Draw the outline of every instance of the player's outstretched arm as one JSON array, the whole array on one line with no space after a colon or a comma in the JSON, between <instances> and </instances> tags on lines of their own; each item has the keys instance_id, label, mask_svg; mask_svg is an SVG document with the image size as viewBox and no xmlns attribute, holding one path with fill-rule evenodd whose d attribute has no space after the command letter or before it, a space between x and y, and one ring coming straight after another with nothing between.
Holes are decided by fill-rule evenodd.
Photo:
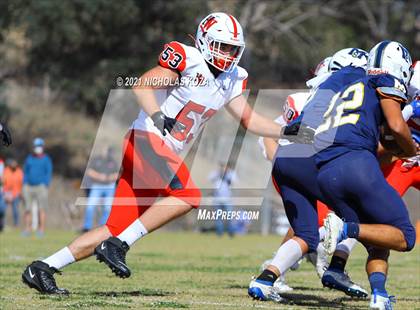
<instances>
[{"instance_id":1,"label":"player's outstretched arm","mask_svg":"<svg viewBox=\"0 0 420 310\"><path fill-rule=\"evenodd\" d=\"M265 117L254 111L248 103L244 96L240 95L231 100L226 106L226 108L231 115L240 122L243 127L255 134L261 136L274 138L279 139L281 135L283 127L277 123L270 119Z\"/></svg>"},{"instance_id":2,"label":"player's outstretched arm","mask_svg":"<svg viewBox=\"0 0 420 310\"><path fill-rule=\"evenodd\" d=\"M142 109L151 117L154 113L161 111L155 96L155 89L161 89L166 88L168 84L174 84L179 77L179 75L177 71L162 67L163 66L156 66L143 74L139 80L139 84L132 88L137 98L139 104ZM168 81L169 79L171 83L159 83L159 81Z\"/></svg>"},{"instance_id":3,"label":"player's outstretched arm","mask_svg":"<svg viewBox=\"0 0 420 310\"><path fill-rule=\"evenodd\" d=\"M417 149L415 144L412 139L410 131L402 115L399 101L389 98L382 98L381 101L381 105L384 115L392 134L394 137L397 143L401 148L403 152L403 156L411 157L416 155Z\"/></svg>"},{"instance_id":4,"label":"player's outstretched arm","mask_svg":"<svg viewBox=\"0 0 420 310\"><path fill-rule=\"evenodd\" d=\"M279 146L279 145L275 139L263 137L263 143L265 148L266 154L268 160L272 161Z\"/></svg>"}]
</instances>

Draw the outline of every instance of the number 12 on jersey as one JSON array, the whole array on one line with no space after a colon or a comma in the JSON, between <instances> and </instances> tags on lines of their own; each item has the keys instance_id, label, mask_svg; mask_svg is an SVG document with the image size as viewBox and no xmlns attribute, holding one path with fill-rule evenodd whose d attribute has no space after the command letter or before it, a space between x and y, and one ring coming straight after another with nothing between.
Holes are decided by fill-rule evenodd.
<instances>
[{"instance_id":1,"label":"number 12 on jersey","mask_svg":"<svg viewBox=\"0 0 420 310\"><path fill-rule=\"evenodd\" d=\"M364 84L361 82L350 86L342 92L338 93L332 98L328 109L324 115L324 122L317 129L315 134L319 134L332 128L338 127L342 125L349 124L356 124L360 117L359 113L350 113L344 116L342 116L345 111L354 110L358 108L363 104L364 96ZM335 113L332 113L334 109L335 107Z\"/></svg>"}]
</instances>

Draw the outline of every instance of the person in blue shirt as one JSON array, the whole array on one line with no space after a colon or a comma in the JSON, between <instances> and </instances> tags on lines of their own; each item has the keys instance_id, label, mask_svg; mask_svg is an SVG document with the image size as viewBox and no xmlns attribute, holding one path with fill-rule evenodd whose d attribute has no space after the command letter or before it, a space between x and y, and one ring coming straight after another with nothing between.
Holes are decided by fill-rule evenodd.
<instances>
[{"instance_id":1,"label":"person in blue shirt","mask_svg":"<svg viewBox=\"0 0 420 310\"><path fill-rule=\"evenodd\" d=\"M23 195L25 203L25 213L24 217L25 223L25 229L23 233L26 236L30 234L31 228L32 218L37 218L35 213L35 217L30 216L36 204L38 211L38 217L37 234L39 237L43 236L45 229L46 215L45 210L48 205L48 191L52 177L53 165L50 157L44 153L44 140L40 138L36 138L33 142L33 150L32 154L28 155L25 161L23 169L24 177Z\"/></svg>"},{"instance_id":2,"label":"person in blue shirt","mask_svg":"<svg viewBox=\"0 0 420 310\"><path fill-rule=\"evenodd\" d=\"M114 150L111 146L104 150L104 153L94 158L93 159L86 173L91 183L85 212L84 224L83 225L82 232L86 232L90 230L94 227L94 223L95 211L99 205L101 208L101 212L102 214L98 222L99 225L105 225L109 215L114 197L115 187L115 183L118 179L120 166L114 158Z\"/></svg>"},{"instance_id":3,"label":"person in blue shirt","mask_svg":"<svg viewBox=\"0 0 420 310\"><path fill-rule=\"evenodd\" d=\"M400 111L407 100L407 86L411 77L411 58L406 48L396 41L382 41L370 51L367 70L367 76L344 87L333 99L329 108L324 116L324 122L316 130L314 147L318 152L315 156L315 161L319 170L317 181L328 205L334 208L337 215L331 213L327 216L324 226L326 230L324 245L328 253L333 253L337 243L347 238L354 238L364 244L369 254L366 267L372 291L370 309L392 309L393 296L388 296L385 286L388 264L389 250L409 251L414 247L416 237L415 230L410 221L407 209L401 197L386 181L381 171L377 157L377 150L381 124L388 127L399 148L398 156L414 156L420 151L411 136L410 131Z\"/></svg>"}]
</instances>

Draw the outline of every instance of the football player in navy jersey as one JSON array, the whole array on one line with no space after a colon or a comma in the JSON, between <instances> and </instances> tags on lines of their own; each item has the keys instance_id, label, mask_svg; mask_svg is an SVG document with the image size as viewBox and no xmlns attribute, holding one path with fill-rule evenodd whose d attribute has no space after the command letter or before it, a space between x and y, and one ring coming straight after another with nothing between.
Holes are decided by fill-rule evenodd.
<instances>
[{"instance_id":1,"label":"football player in navy jersey","mask_svg":"<svg viewBox=\"0 0 420 310\"><path fill-rule=\"evenodd\" d=\"M330 213L325 222L326 233L324 245L328 253L334 252L337 243L347 238L355 238L365 245L369 254L366 267L372 292L370 305L371 309L392 309L392 296L388 296L385 286L388 263L389 249L400 251L410 251L414 246L416 237L414 228L410 221L408 212L401 197L386 181L380 169L376 155L381 125L387 125L400 149L399 156L415 156L419 148L413 141L408 127L400 111L407 99L407 85L411 77L411 58L406 48L396 41L382 41L370 51L367 69L367 76L346 86L332 98L330 106L324 116L324 122L316 130L314 147L318 152L314 158L319 169L318 183L328 205L334 208L337 215Z\"/></svg>"},{"instance_id":2,"label":"football player in navy jersey","mask_svg":"<svg viewBox=\"0 0 420 310\"><path fill-rule=\"evenodd\" d=\"M248 293L253 299L278 301L282 299L272 285L278 277L283 274L304 254L316 251L319 243L318 220L316 204L317 200L325 201L317 183L317 169L313 156L315 152L312 144L293 143L278 148L273 163L273 181L281 194L287 217L294 232L294 237L282 244L271 262L261 274L249 284ZM356 48L348 48L335 53L330 62L330 71L332 75L322 80L303 110L301 121L304 127L315 128L322 123L324 114L328 107L328 103L331 99L342 87L359 79L366 75L365 68L367 61L367 52ZM350 296L366 297L367 293L364 289L353 283L344 271L345 262L351 250L346 246L337 249L339 253L334 254L340 256L340 265L335 270L331 270L325 275L330 279L322 284L340 289Z\"/></svg>"}]
</instances>

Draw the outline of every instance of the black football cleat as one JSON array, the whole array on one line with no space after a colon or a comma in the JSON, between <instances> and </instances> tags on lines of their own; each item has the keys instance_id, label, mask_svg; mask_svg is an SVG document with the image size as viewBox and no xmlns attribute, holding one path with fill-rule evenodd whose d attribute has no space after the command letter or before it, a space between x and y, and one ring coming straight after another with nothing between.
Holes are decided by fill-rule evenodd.
<instances>
[{"instance_id":1,"label":"black football cleat","mask_svg":"<svg viewBox=\"0 0 420 310\"><path fill-rule=\"evenodd\" d=\"M347 295L352 297L365 298L368 296L368 292L362 287L356 283L352 282L350 278L346 272L338 271L331 269L327 269L324 273L322 277L321 281L324 287L326 287L344 292Z\"/></svg>"},{"instance_id":2,"label":"black football cleat","mask_svg":"<svg viewBox=\"0 0 420 310\"><path fill-rule=\"evenodd\" d=\"M98 261L103 262L110 268L115 275L121 278L127 278L131 276L131 272L126 263L125 258L126 254L130 247L129 248L128 244L115 237L110 237L95 248L94 254L95 254Z\"/></svg>"},{"instance_id":3,"label":"black football cleat","mask_svg":"<svg viewBox=\"0 0 420 310\"><path fill-rule=\"evenodd\" d=\"M57 272L60 273L58 269L51 267L47 264L41 261L35 261L28 265L22 275L22 281L31 288L38 290L41 294L47 294L68 295L69 291L65 289L59 288L57 286L53 274Z\"/></svg>"}]
</instances>

